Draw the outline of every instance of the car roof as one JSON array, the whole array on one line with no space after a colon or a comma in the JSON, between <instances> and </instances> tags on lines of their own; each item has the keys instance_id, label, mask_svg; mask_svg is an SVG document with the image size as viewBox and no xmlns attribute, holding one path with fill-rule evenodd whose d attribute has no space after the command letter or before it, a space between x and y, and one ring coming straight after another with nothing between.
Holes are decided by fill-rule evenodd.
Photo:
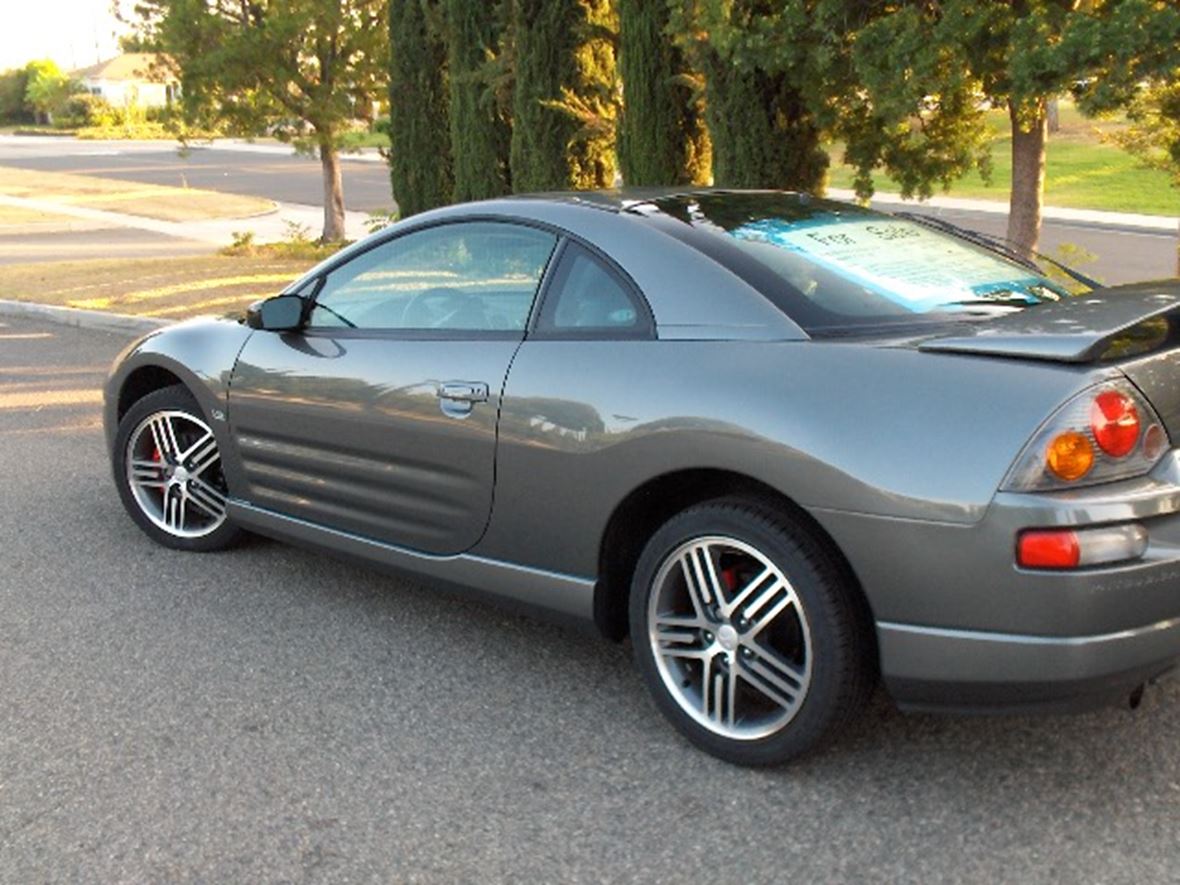
<instances>
[{"instance_id":1,"label":"car roof","mask_svg":"<svg viewBox=\"0 0 1180 885\"><path fill-rule=\"evenodd\" d=\"M286 290L299 291L310 277L325 273L384 240L433 225L464 220L505 220L534 223L559 229L594 248L614 262L643 292L652 310L659 338L749 340L806 340L809 336L760 291L702 252L668 233L667 224L683 225L655 207L657 203L690 203L695 196L729 193L725 190L681 188L627 188L611 190L524 194L442 207L415 215L350 246L319 265ZM735 193L784 194L770 191L744 191Z\"/></svg>"}]
</instances>

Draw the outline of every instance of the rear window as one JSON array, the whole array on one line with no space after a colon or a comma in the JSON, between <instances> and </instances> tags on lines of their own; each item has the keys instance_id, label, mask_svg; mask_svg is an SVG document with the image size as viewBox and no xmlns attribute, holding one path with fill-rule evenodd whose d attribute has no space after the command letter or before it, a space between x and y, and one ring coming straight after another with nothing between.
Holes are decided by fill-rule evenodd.
<instances>
[{"instance_id":1,"label":"rear window","mask_svg":"<svg viewBox=\"0 0 1180 885\"><path fill-rule=\"evenodd\" d=\"M795 194L721 192L661 198L632 211L670 216L683 224L665 227L753 284L810 333L987 316L1061 299L1068 292L1030 269L979 246L914 222L850 205Z\"/></svg>"}]
</instances>

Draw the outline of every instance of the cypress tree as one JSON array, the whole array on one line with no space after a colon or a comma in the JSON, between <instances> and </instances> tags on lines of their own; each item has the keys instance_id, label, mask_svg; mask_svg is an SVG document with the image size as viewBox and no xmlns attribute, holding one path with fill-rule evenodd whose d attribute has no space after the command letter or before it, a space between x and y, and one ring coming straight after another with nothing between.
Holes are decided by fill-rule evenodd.
<instances>
[{"instance_id":1,"label":"cypress tree","mask_svg":"<svg viewBox=\"0 0 1180 885\"><path fill-rule=\"evenodd\" d=\"M454 200L459 201L496 197L510 192L509 152L511 133L510 120L498 105L489 80L490 62L499 47L502 28L496 5L488 0L446 0L448 47L448 70L450 85L450 133L454 170Z\"/></svg>"},{"instance_id":2,"label":"cypress tree","mask_svg":"<svg viewBox=\"0 0 1180 885\"><path fill-rule=\"evenodd\" d=\"M668 36L670 11L666 0L619 0L620 37L619 68L623 86L623 103L618 136L618 154L624 180L629 185L708 184L711 172L711 146L702 115L699 111L684 53Z\"/></svg>"},{"instance_id":3,"label":"cypress tree","mask_svg":"<svg viewBox=\"0 0 1180 885\"><path fill-rule=\"evenodd\" d=\"M513 18L515 53L514 114L510 156L513 188L519 192L553 189L606 187L614 183L615 67L611 0L515 0Z\"/></svg>"},{"instance_id":4,"label":"cypress tree","mask_svg":"<svg viewBox=\"0 0 1180 885\"><path fill-rule=\"evenodd\" d=\"M715 185L730 187L780 188L807 191L820 191L825 183L828 157L821 147L821 132L803 96L792 87L786 75L757 68L741 68L706 49L707 119L713 143L713 172Z\"/></svg>"},{"instance_id":5,"label":"cypress tree","mask_svg":"<svg viewBox=\"0 0 1180 885\"><path fill-rule=\"evenodd\" d=\"M447 107L446 48L435 23L428 19L428 12L438 12L433 0L389 0L390 66L390 99L391 183L401 218L450 202L453 190L453 180Z\"/></svg>"}]
</instances>

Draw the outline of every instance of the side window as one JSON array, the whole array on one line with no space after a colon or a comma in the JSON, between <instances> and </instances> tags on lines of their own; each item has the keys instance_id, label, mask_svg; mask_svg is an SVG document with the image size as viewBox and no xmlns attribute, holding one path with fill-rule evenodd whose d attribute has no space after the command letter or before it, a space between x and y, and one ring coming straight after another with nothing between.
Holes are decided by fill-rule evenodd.
<instances>
[{"instance_id":1,"label":"side window","mask_svg":"<svg viewBox=\"0 0 1180 885\"><path fill-rule=\"evenodd\" d=\"M571 241L564 251L546 295L537 324L538 332L558 337L647 337L650 333L650 319L645 306L618 273L608 267L585 248Z\"/></svg>"},{"instance_id":2,"label":"side window","mask_svg":"<svg viewBox=\"0 0 1180 885\"><path fill-rule=\"evenodd\" d=\"M540 281L556 243L555 235L524 226L499 222L462 222L436 226L404 235L365 252L328 274L311 315L311 327L462 331L523 331Z\"/></svg>"}]
</instances>

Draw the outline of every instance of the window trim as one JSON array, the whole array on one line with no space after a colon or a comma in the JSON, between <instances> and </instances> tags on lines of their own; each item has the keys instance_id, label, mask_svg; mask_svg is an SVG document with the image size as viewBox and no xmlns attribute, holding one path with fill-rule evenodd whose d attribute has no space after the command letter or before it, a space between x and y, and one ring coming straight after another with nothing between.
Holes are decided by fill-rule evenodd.
<instances>
[{"instance_id":1,"label":"window trim","mask_svg":"<svg viewBox=\"0 0 1180 885\"><path fill-rule=\"evenodd\" d=\"M653 340L657 337L654 318L649 303L639 288L620 266L599 249L579 238L567 235L550 261L543 288L539 290L534 313L530 320L527 340L591 340L598 341ZM541 326L541 322L550 299L555 298L554 289L572 248L580 248L608 274L620 287L636 309L639 321L635 326L627 328L605 327L561 329Z\"/></svg>"},{"instance_id":2,"label":"window trim","mask_svg":"<svg viewBox=\"0 0 1180 885\"><path fill-rule=\"evenodd\" d=\"M549 276L566 238L565 232L552 226L507 216L491 214L473 214L423 223L376 238L363 248L339 257L301 285L298 280L285 294L298 294L312 287L305 313L305 325L299 330L301 334L317 337L348 338L376 338L400 340L522 340L526 337ZM324 290L329 275L374 250L407 236L444 226L488 222L530 228L555 236L555 243L541 275L522 329L516 330L445 329L351 328L347 326L312 326L310 321L320 295Z\"/></svg>"}]
</instances>

